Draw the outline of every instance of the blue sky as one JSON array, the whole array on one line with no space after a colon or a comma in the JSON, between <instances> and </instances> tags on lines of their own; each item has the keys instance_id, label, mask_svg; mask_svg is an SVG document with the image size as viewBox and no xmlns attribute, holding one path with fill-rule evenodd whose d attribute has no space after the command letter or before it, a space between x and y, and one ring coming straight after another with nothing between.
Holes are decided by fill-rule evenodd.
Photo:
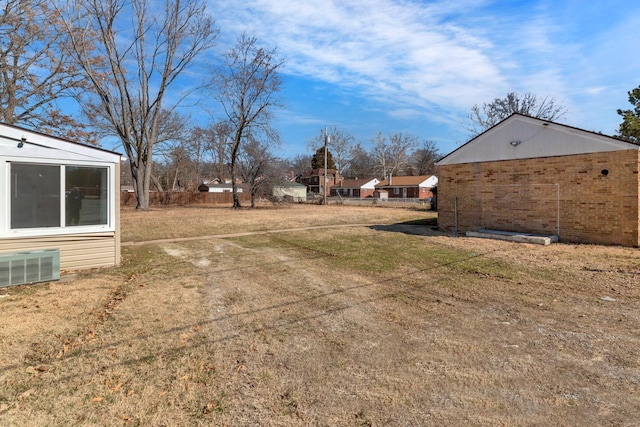
<instances>
[{"instance_id":1,"label":"blue sky","mask_svg":"<svg viewBox=\"0 0 640 427\"><path fill-rule=\"evenodd\" d=\"M432 1L398 0L209 0L210 11L221 30L218 48L225 49L243 31L258 38L261 44L275 48L285 58L283 100L287 108L277 112L274 124L282 136L282 145L276 150L282 158L311 153L306 143L326 126L336 126L351 133L366 146L376 133L410 132L422 139L435 140L441 153L446 154L468 140L469 134L463 127L471 107L504 96L510 91L535 93L540 97L550 96L569 109L561 123L613 135L621 121L615 109L628 107L627 92L640 84L640 56L637 51L640 34L640 2L626 0L612 1L555 0L525 1L452 0Z\"/></svg>"}]
</instances>

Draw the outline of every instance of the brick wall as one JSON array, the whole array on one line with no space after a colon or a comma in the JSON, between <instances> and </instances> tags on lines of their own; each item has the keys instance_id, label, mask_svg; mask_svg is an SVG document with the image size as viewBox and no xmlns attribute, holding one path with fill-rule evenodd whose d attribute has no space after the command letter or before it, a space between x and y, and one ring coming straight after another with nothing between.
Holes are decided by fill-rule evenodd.
<instances>
[{"instance_id":1,"label":"brick wall","mask_svg":"<svg viewBox=\"0 0 640 427\"><path fill-rule=\"evenodd\" d=\"M330 196L333 197L338 195L337 191L339 191L340 196L344 198L360 198L365 199L363 198L373 197L375 189L361 188L356 188L348 187L350 188L340 187L332 187L330 191Z\"/></svg>"},{"instance_id":2,"label":"brick wall","mask_svg":"<svg viewBox=\"0 0 640 427\"><path fill-rule=\"evenodd\" d=\"M374 197L374 195L375 189L371 188L365 188L367 189L362 189L360 194L360 198L369 198Z\"/></svg>"},{"instance_id":3,"label":"brick wall","mask_svg":"<svg viewBox=\"0 0 640 427\"><path fill-rule=\"evenodd\" d=\"M613 152L493 162L443 165L438 168L438 195L439 227L444 230L455 231L456 225L459 232L483 228L559 235L562 241L603 244L618 244L628 246L640 246L640 233L639 216L640 208L639 187L640 154L636 149ZM603 175L602 170L607 170L609 174Z\"/></svg>"},{"instance_id":4,"label":"brick wall","mask_svg":"<svg viewBox=\"0 0 640 427\"><path fill-rule=\"evenodd\" d=\"M387 186L385 187L380 187L380 189L387 191L389 198L405 198L403 190L406 189L406 198L426 199L433 196L433 193L430 188L423 192L421 188L416 187L418 186L404 187L399 187Z\"/></svg>"}]
</instances>

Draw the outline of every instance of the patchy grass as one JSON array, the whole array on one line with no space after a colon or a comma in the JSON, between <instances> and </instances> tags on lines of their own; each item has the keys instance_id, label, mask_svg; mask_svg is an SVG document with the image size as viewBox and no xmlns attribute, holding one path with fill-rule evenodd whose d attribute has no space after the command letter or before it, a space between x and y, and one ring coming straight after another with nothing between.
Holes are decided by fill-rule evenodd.
<instances>
[{"instance_id":1,"label":"patchy grass","mask_svg":"<svg viewBox=\"0 0 640 427\"><path fill-rule=\"evenodd\" d=\"M335 425L357 426L394 425L634 425L640 408L636 395L639 391L640 255L637 249L565 245L540 246L454 237L435 232L420 211L399 212L399 219L376 217L377 221L364 221L360 209L351 214L341 206L342 219L374 225L124 247L122 267L79 274L76 281L0 289L0 425L174 426L191 425ZM294 229L285 218L290 210L268 209L255 216L226 210L219 230L208 224L207 234L222 234L272 225ZM336 211L313 207L295 209L306 224L330 224ZM189 234L208 221L210 210L204 208L183 227ZM169 236L151 221L139 236ZM160 217L177 218L189 208L157 211ZM125 221L137 222L155 213L123 216Z\"/></svg>"},{"instance_id":2,"label":"patchy grass","mask_svg":"<svg viewBox=\"0 0 640 427\"><path fill-rule=\"evenodd\" d=\"M407 221L435 221L436 213L418 205L412 205L406 208L376 206L372 207L331 205L326 206L294 204L279 207L263 206L253 209L246 208L236 209L214 205L156 208L140 212L132 208L124 208L121 213L122 221L122 242L131 242L225 234L245 232L298 228L312 226L351 224L391 224Z\"/></svg>"}]
</instances>

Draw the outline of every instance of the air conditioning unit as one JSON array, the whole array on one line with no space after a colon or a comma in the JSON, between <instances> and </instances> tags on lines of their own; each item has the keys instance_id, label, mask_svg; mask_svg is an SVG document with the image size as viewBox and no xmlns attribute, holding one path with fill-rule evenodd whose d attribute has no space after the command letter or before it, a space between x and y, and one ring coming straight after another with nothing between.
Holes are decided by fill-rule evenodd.
<instances>
[{"instance_id":1,"label":"air conditioning unit","mask_svg":"<svg viewBox=\"0 0 640 427\"><path fill-rule=\"evenodd\" d=\"M4 254L0 254L0 287L56 280L60 279L60 257L58 249L48 249L35 251Z\"/></svg>"}]
</instances>

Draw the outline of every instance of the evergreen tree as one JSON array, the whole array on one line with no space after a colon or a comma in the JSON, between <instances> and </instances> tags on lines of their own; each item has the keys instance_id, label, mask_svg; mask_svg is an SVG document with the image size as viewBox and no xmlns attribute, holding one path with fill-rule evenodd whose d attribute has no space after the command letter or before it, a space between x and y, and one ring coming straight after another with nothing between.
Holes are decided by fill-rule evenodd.
<instances>
[{"instance_id":1,"label":"evergreen tree","mask_svg":"<svg viewBox=\"0 0 640 427\"><path fill-rule=\"evenodd\" d=\"M617 113L624 118L619 127L618 137L634 143L640 143L640 85L638 87L628 92L629 98L629 102L635 107L631 110L626 110L618 109Z\"/></svg>"},{"instance_id":2,"label":"evergreen tree","mask_svg":"<svg viewBox=\"0 0 640 427\"><path fill-rule=\"evenodd\" d=\"M319 147L316 151L313 156L311 162L311 169L322 169L325 167L324 164L324 147ZM336 169L336 167L331 151L327 149L327 169Z\"/></svg>"}]
</instances>

